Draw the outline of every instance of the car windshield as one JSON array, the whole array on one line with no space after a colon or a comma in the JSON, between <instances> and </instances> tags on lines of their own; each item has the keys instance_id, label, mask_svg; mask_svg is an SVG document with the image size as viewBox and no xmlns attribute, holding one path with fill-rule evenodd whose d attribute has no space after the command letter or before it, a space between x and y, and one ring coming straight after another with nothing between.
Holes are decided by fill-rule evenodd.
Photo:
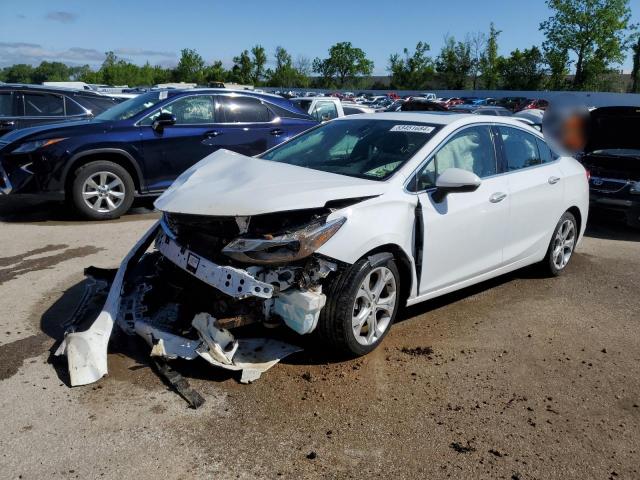
<instances>
[{"instance_id":1,"label":"car windshield","mask_svg":"<svg viewBox=\"0 0 640 480\"><path fill-rule=\"evenodd\" d=\"M103 112L95 117L98 120L114 121L121 120L126 120L143 111L166 99L167 95L167 91L156 91L139 95L123 102Z\"/></svg>"},{"instance_id":2,"label":"car windshield","mask_svg":"<svg viewBox=\"0 0 640 480\"><path fill-rule=\"evenodd\" d=\"M440 127L436 125L398 120L349 119L330 122L307 132L263 154L261 158L322 171L373 180L385 180L397 171L422 147L428 142Z\"/></svg>"}]
</instances>

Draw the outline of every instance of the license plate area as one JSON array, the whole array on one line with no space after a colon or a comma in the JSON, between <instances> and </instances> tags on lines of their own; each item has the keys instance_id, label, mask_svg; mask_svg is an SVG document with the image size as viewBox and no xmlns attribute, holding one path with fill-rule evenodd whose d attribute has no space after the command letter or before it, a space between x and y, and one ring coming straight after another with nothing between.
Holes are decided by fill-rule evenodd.
<instances>
[{"instance_id":1,"label":"license plate area","mask_svg":"<svg viewBox=\"0 0 640 480\"><path fill-rule=\"evenodd\" d=\"M253 296L261 298L271 298L273 293L273 286L267 283L259 281L244 270L229 266L222 266L200 256L181 246L161 231L156 239L156 248L166 258L176 265L204 282L230 296L241 299Z\"/></svg>"}]
</instances>

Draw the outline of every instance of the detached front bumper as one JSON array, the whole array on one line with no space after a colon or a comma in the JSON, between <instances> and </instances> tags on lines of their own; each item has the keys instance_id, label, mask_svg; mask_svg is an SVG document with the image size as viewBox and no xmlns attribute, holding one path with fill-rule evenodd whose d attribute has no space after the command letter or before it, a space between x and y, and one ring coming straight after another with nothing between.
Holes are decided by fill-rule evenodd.
<instances>
[{"instance_id":1,"label":"detached front bumper","mask_svg":"<svg viewBox=\"0 0 640 480\"><path fill-rule=\"evenodd\" d=\"M63 341L54 355L67 355L71 386L84 385L95 382L107 374L107 352L108 342L115 322L118 317L124 280L128 272L139 260L151 244L159 229L159 223L155 223L146 233L123 260L117 272L110 289L104 306L98 317L87 330L79 332L67 332Z\"/></svg>"},{"instance_id":2,"label":"detached front bumper","mask_svg":"<svg viewBox=\"0 0 640 480\"><path fill-rule=\"evenodd\" d=\"M181 358L190 360L200 357L212 364L226 369L243 371L241 381L253 381L284 356L294 352L299 348L271 339L235 339L224 327L230 328L255 321L266 320L271 314L280 317L286 325L303 335L314 329L326 299L319 286L305 288L295 281L294 267L281 267L271 270L263 266L244 269L218 264L183 247L164 230L158 221L140 240L121 263L109 290L103 309L90 327L84 331L68 331L55 355L67 355L72 386L94 383L107 373L107 347L115 322L128 334L138 334L152 347L151 356L169 359ZM284 272L289 272L289 283L277 279ZM324 261L321 276L332 271ZM155 239L155 251L145 254ZM214 303L225 308L216 310Z\"/></svg>"}]
</instances>

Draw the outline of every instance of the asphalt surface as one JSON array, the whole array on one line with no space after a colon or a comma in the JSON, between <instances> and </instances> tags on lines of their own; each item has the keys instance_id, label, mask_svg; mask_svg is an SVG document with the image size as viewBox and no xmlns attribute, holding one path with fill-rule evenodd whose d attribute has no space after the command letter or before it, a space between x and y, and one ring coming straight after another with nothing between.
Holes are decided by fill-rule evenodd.
<instances>
[{"instance_id":1,"label":"asphalt surface","mask_svg":"<svg viewBox=\"0 0 640 480\"><path fill-rule=\"evenodd\" d=\"M383 478L640 479L640 234L604 220L589 227L588 235L562 277L549 280L530 268L406 310L378 350L360 360L339 360L306 340L305 351L289 357L252 385L240 385L236 376L196 361L176 367L207 400L202 408L194 411L153 372L143 344L116 338L109 356L109 375L93 386L68 388L65 361L51 357L62 335L60 325L73 311L83 291L83 269L90 265L114 268L158 215L141 208L115 222L89 223L78 220L62 206L4 203L0 207L0 422L0 477L30 479L55 478L218 478Z\"/></svg>"}]
</instances>

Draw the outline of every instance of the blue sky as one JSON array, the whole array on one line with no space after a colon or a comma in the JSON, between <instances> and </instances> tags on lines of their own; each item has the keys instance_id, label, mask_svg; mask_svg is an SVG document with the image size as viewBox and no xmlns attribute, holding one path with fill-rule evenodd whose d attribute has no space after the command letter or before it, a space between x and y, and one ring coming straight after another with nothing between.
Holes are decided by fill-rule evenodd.
<instances>
[{"instance_id":1,"label":"blue sky","mask_svg":"<svg viewBox=\"0 0 640 480\"><path fill-rule=\"evenodd\" d=\"M412 48L421 40L431 44L433 57L437 54L447 33L462 40L468 32L487 31L492 20L502 32L499 41L501 54L507 54L515 48L525 48L543 41L537 25L550 14L543 0L450 0L446 2L424 0L351 2L328 0L320 2L280 0L276 1L203 1L187 0L166 2L146 0L110 1L0 0L0 66L16 63L38 63L42 60L58 60L73 64L100 65L106 50L114 50L120 56L140 64L148 60L153 64L175 65L181 48L194 48L209 62L219 58L229 67L235 54L260 42L267 50L271 61L276 46L283 45L293 56L324 57L332 43L348 41L363 49L374 62L376 74L385 74L389 55L406 47ZM640 2L634 0L633 23L640 23ZM631 68L630 55L623 67L626 72Z\"/></svg>"}]
</instances>

